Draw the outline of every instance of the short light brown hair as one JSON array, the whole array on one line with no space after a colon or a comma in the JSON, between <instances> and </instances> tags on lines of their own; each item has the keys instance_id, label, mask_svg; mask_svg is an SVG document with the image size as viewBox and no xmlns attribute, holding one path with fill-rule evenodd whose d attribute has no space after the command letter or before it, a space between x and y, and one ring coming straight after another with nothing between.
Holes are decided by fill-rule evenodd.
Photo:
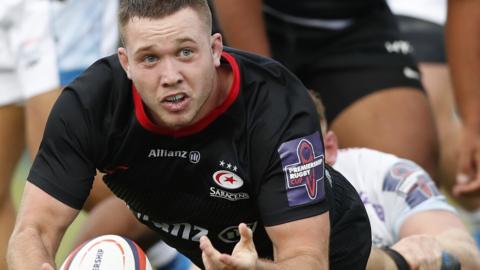
<instances>
[{"instance_id":1,"label":"short light brown hair","mask_svg":"<svg viewBox=\"0 0 480 270\"><path fill-rule=\"evenodd\" d=\"M317 111L320 122L322 133L326 133L327 131L327 122L325 114L325 107L321 99L319 94L312 90L308 90L308 92L313 101Z\"/></svg>"},{"instance_id":2,"label":"short light brown hair","mask_svg":"<svg viewBox=\"0 0 480 270\"><path fill-rule=\"evenodd\" d=\"M121 0L120 3L118 17L119 30L122 43L124 44L124 28L133 17L142 18L159 19L175 13L181 9L189 7L197 11L201 20L205 23L208 33L211 33L212 25L212 16L207 0Z\"/></svg>"}]
</instances>

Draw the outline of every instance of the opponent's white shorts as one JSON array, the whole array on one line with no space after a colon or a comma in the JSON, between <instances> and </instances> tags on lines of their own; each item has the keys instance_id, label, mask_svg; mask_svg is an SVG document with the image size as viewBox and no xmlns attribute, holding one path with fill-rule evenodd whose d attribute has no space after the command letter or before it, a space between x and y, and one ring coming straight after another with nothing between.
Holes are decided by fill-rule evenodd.
<instances>
[{"instance_id":1,"label":"opponent's white shorts","mask_svg":"<svg viewBox=\"0 0 480 270\"><path fill-rule=\"evenodd\" d=\"M52 1L53 15L54 34L56 38L59 70L60 75L61 85L65 86L97 60L102 57L115 53L118 45L117 13L119 0L66 0L64 1Z\"/></svg>"},{"instance_id":2,"label":"opponent's white shorts","mask_svg":"<svg viewBox=\"0 0 480 270\"><path fill-rule=\"evenodd\" d=\"M53 39L49 11L49 0L2 0L0 7L0 106L21 102L31 97L54 89L59 86L59 82L55 44Z\"/></svg>"}]
</instances>

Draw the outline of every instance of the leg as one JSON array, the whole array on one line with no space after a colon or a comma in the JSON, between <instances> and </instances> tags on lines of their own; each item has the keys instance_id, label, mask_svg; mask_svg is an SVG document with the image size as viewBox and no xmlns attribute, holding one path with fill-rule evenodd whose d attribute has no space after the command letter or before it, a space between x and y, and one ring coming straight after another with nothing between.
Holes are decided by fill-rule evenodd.
<instances>
[{"instance_id":1,"label":"leg","mask_svg":"<svg viewBox=\"0 0 480 270\"><path fill-rule=\"evenodd\" d=\"M438 161L438 146L436 130L428 99L422 92L409 88L402 88L398 87L377 91L358 100L348 107L333 120L331 128L338 135L340 147L367 147L390 153L415 161L434 176Z\"/></svg>"},{"instance_id":2,"label":"leg","mask_svg":"<svg viewBox=\"0 0 480 270\"><path fill-rule=\"evenodd\" d=\"M428 94L436 124L439 141L440 164L438 172L439 181L447 187L451 186L449 182L454 181L456 168L455 151L458 141L460 123L458 119L455 115L455 109L448 67L444 64L421 64L420 69L422 73L422 82Z\"/></svg>"},{"instance_id":3,"label":"leg","mask_svg":"<svg viewBox=\"0 0 480 270\"><path fill-rule=\"evenodd\" d=\"M461 127L461 123L459 119L456 115L456 111L449 71L447 65L443 64L430 64L426 63L419 66L423 76L422 81L428 94L432 108L439 138L440 161L437 173L438 179L442 185L444 191L451 195L451 189L455 182L457 162L456 158L459 140L459 132ZM476 198L460 197L455 200L468 210L477 209L480 205L480 198Z\"/></svg>"},{"instance_id":4,"label":"leg","mask_svg":"<svg viewBox=\"0 0 480 270\"><path fill-rule=\"evenodd\" d=\"M16 106L10 105L8 106L0 107L0 123L2 123L2 128L0 128L0 200L0 270L6 270L6 263L5 258L7 243L14 225L15 217L15 213L12 201L11 202L10 186L14 170L24 149L23 108Z\"/></svg>"}]
</instances>

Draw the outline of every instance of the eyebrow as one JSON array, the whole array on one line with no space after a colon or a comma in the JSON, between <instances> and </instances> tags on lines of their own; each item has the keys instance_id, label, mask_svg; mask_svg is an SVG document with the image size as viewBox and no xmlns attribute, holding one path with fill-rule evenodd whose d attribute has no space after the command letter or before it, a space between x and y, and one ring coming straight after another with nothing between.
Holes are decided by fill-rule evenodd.
<instances>
[{"instance_id":1,"label":"eyebrow","mask_svg":"<svg viewBox=\"0 0 480 270\"><path fill-rule=\"evenodd\" d=\"M175 39L175 44L177 45L188 42L191 42L196 44L197 42L193 39L189 37L183 37L185 38L180 38L176 40ZM154 46L155 48L155 44L151 44L153 45L149 45L141 47L137 50L136 50L135 54L142 53L140 52L151 50Z\"/></svg>"},{"instance_id":2,"label":"eyebrow","mask_svg":"<svg viewBox=\"0 0 480 270\"><path fill-rule=\"evenodd\" d=\"M195 40L191 39L193 38L187 37L183 37L185 38L181 38L176 40L176 44L180 44L182 43L189 42L196 43Z\"/></svg>"},{"instance_id":3,"label":"eyebrow","mask_svg":"<svg viewBox=\"0 0 480 270\"><path fill-rule=\"evenodd\" d=\"M141 52L150 50L153 46L154 48L154 45L147 45L149 46L140 47L137 51L136 49L135 54L141 53Z\"/></svg>"}]
</instances>

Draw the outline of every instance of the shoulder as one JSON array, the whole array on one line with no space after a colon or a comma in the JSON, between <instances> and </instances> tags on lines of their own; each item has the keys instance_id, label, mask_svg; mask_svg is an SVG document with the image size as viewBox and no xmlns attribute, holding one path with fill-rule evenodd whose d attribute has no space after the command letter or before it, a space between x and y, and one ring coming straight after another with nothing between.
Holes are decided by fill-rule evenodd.
<instances>
[{"instance_id":1,"label":"shoulder","mask_svg":"<svg viewBox=\"0 0 480 270\"><path fill-rule=\"evenodd\" d=\"M247 52L226 47L225 52L233 57L238 65L240 70L241 79L244 86L247 86L260 83L265 86L277 86L276 92L287 87L291 87L295 86L305 90L305 86L303 84L295 75L279 62L271 58L266 57Z\"/></svg>"},{"instance_id":2,"label":"shoulder","mask_svg":"<svg viewBox=\"0 0 480 270\"><path fill-rule=\"evenodd\" d=\"M93 64L84 72L64 89L73 92L84 106L88 107L92 106L96 103L101 102L103 106L105 102L114 103L119 98L126 95L130 95L131 89L131 82L127 77L119 62L117 55L115 54L108 57L102 58L97 61Z\"/></svg>"},{"instance_id":3,"label":"shoulder","mask_svg":"<svg viewBox=\"0 0 480 270\"><path fill-rule=\"evenodd\" d=\"M128 79L123 69L120 64L119 60L116 54L114 54L107 57L102 58L98 60L91 65L75 80L69 85L66 87L77 89L85 88L87 86L104 86L115 81L124 79Z\"/></svg>"},{"instance_id":4,"label":"shoulder","mask_svg":"<svg viewBox=\"0 0 480 270\"><path fill-rule=\"evenodd\" d=\"M250 112L260 112L266 116L272 115L278 119L284 119L299 113L303 113L307 111L311 114L316 114L316 110L305 86L296 76L281 64L273 59L229 48L226 48L225 52L233 57L238 65L242 95Z\"/></svg>"}]
</instances>

